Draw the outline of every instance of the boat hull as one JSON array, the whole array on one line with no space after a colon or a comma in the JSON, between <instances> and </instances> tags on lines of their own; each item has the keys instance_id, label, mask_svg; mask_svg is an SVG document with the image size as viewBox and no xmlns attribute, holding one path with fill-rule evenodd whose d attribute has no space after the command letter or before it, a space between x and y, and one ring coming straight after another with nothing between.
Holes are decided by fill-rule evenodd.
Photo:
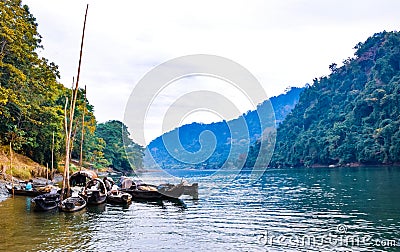
<instances>
[{"instance_id":1,"label":"boat hull","mask_svg":"<svg viewBox=\"0 0 400 252\"><path fill-rule=\"evenodd\" d=\"M9 193L12 194L16 195L25 196L35 197L41 195L48 193L46 192L38 191L34 189L33 190L17 189L15 187L13 191L12 186L6 185L6 187Z\"/></svg>"},{"instance_id":2,"label":"boat hull","mask_svg":"<svg viewBox=\"0 0 400 252\"><path fill-rule=\"evenodd\" d=\"M159 200L163 198L163 195L157 191L151 191L136 189L121 189L122 192L129 193L132 197L133 200Z\"/></svg>"},{"instance_id":3,"label":"boat hull","mask_svg":"<svg viewBox=\"0 0 400 252\"><path fill-rule=\"evenodd\" d=\"M183 190L183 195L187 195L192 196L193 199L197 199L199 198L198 189L198 183L194 183L190 185L183 185L184 191Z\"/></svg>"},{"instance_id":4,"label":"boat hull","mask_svg":"<svg viewBox=\"0 0 400 252\"><path fill-rule=\"evenodd\" d=\"M166 185L160 185L158 188L158 192L162 194L163 196L163 198L170 199L168 198L176 199L180 197L184 192L185 189L183 185L180 184L176 185L168 184L164 184Z\"/></svg>"},{"instance_id":5,"label":"boat hull","mask_svg":"<svg viewBox=\"0 0 400 252\"><path fill-rule=\"evenodd\" d=\"M81 195L87 202L87 204L92 205L97 205L105 203L107 198L107 190L105 185L103 181L97 178L95 178L86 183L85 187Z\"/></svg>"},{"instance_id":6,"label":"boat hull","mask_svg":"<svg viewBox=\"0 0 400 252\"><path fill-rule=\"evenodd\" d=\"M102 193L99 191L93 191L83 196L87 202L87 204L92 205L98 205L106 202L107 196L107 195Z\"/></svg>"},{"instance_id":7,"label":"boat hull","mask_svg":"<svg viewBox=\"0 0 400 252\"><path fill-rule=\"evenodd\" d=\"M48 193L46 194L45 194L37 196L30 201L32 202L35 211L48 211L53 210L58 208L60 201L60 194Z\"/></svg>"},{"instance_id":8,"label":"boat hull","mask_svg":"<svg viewBox=\"0 0 400 252\"><path fill-rule=\"evenodd\" d=\"M117 194L109 193L107 196L107 202L111 204L127 204L131 203L132 199L132 195L131 195L128 193L118 192Z\"/></svg>"},{"instance_id":9,"label":"boat hull","mask_svg":"<svg viewBox=\"0 0 400 252\"><path fill-rule=\"evenodd\" d=\"M85 208L86 206L86 202L82 197L78 196L72 196L62 201L60 205L60 210L66 212L74 212L79 211Z\"/></svg>"}]
</instances>

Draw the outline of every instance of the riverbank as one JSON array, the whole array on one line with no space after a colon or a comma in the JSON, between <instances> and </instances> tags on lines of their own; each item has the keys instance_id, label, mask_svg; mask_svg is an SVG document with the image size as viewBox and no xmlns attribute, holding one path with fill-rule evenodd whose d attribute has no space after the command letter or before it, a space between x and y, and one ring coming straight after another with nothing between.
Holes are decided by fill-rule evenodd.
<instances>
[{"instance_id":1,"label":"riverbank","mask_svg":"<svg viewBox=\"0 0 400 252\"><path fill-rule=\"evenodd\" d=\"M11 174L15 177L21 178L22 179L27 180L33 177L45 177L48 170L45 166L39 164L28 157L17 153L13 151L11 156L10 151L8 146L0 146L0 176L4 177L5 176L10 176ZM12 172L10 167L12 166Z\"/></svg>"},{"instance_id":2,"label":"riverbank","mask_svg":"<svg viewBox=\"0 0 400 252\"><path fill-rule=\"evenodd\" d=\"M0 180L0 202L6 199L7 197L8 199L9 194L5 186L6 185L6 181L2 180Z\"/></svg>"},{"instance_id":3,"label":"riverbank","mask_svg":"<svg viewBox=\"0 0 400 252\"><path fill-rule=\"evenodd\" d=\"M53 183L57 183L61 181L62 181L62 175L60 174L55 174L54 179L52 180L48 180L45 178L40 177L32 178L34 184L40 184L44 185ZM7 181L2 178L0 180L0 202L10 197L10 195L6 187L7 184L12 184L11 179L7 180ZM21 182L26 181L15 178L13 178L14 182L14 184L18 184Z\"/></svg>"}]
</instances>

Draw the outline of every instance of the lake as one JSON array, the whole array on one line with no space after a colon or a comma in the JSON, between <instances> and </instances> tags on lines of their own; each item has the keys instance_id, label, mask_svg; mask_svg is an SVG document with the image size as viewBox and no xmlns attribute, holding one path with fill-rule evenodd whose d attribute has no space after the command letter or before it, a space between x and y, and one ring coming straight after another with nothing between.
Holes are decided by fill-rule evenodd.
<instances>
[{"instance_id":1,"label":"lake","mask_svg":"<svg viewBox=\"0 0 400 252\"><path fill-rule=\"evenodd\" d=\"M212 177L203 176L210 171L181 171L174 173L180 177L189 177L189 182L199 182L199 201L183 197L183 205L175 202L151 203L134 202L127 207L107 205L92 207L78 213L64 213L58 212L40 213L32 211L29 197L8 198L0 203L0 250L9 251L47 250L58 251L209 251L318 251L324 250L347 251L400 251L400 167L363 167L359 168L318 168L268 169L260 180L250 184L249 175L243 174L232 180L229 174ZM147 182L158 182L162 180L157 173L147 173L143 179Z\"/></svg>"}]
</instances>

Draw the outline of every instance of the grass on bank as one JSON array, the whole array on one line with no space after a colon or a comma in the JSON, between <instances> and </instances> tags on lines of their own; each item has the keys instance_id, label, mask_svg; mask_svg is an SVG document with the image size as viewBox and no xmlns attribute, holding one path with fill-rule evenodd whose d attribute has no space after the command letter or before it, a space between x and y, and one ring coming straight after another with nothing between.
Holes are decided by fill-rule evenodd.
<instances>
[{"instance_id":1,"label":"grass on bank","mask_svg":"<svg viewBox=\"0 0 400 252\"><path fill-rule=\"evenodd\" d=\"M10 153L9 146L0 146L0 173L4 176L11 175L11 174L15 177L26 180L31 178L41 176L46 176L46 167L35 162L29 158L23 155L13 152L12 153L12 172L10 166Z\"/></svg>"},{"instance_id":2,"label":"grass on bank","mask_svg":"<svg viewBox=\"0 0 400 252\"><path fill-rule=\"evenodd\" d=\"M16 178L27 180L34 177L42 177L46 178L47 168L44 166L23 155L13 152L12 153L12 173L10 167L10 155L9 146L8 145L4 146L0 146L0 177L2 178L11 179L11 175ZM77 162L71 161L70 166L70 174L81 169ZM58 163L58 168L56 172L63 174L64 168L64 162ZM107 168L101 168L96 170L100 172L109 170ZM84 165L83 169L90 167L89 163L88 165ZM49 166L49 172L51 172L51 168Z\"/></svg>"}]
</instances>

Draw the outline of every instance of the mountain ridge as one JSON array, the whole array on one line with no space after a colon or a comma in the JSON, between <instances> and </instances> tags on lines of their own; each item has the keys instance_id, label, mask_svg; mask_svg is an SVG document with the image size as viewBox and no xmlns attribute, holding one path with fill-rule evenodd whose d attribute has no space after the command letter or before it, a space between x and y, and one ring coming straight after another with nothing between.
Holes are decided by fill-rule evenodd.
<instances>
[{"instance_id":1,"label":"mountain ridge","mask_svg":"<svg viewBox=\"0 0 400 252\"><path fill-rule=\"evenodd\" d=\"M286 89L286 93L271 98L258 105L256 110L247 111L238 117L228 121L213 122L208 124L195 122L181 126L158 137L151 142L146 148L145 167L154 167L154 162L160 166L166 168L170 168L188 166L193 166L199 168L219 168L224 165L228 158L238 160L240 155L248 155L237 149L230 154L231 149L236 146L248 144L246 141L250 141L250 145L254 144L260 137L262 133L261 130L260 118L258 118L258 113L264 114L268 114L268 106L272 105L275 115L275 123L278 124L282 122L285 117L294 107L298 100L300 94L304 88L294 87L290 87ZM210 154L212 147L202 149L200 134L205 131L211 131L215 136L216 144L214 153ZM232 132L232 136L229 130L233 128L239 129L242 118L249 129L245 132ZM198 154L195 161L189 159L194 157L191 153L195 153L201 150L207 152L210 156ZM176 135L175 138L179 137L179 141L182 145L183 149L178 145L176 145L172 135ZM179 153L186 151L190 153L188 158ZM174 143L172 147L166 148L165 143ZM248 133L247 140L243 133ZM214 141L210 137L207 141ZM153 163L150 157L154 158Z\"/></svg>"},{"instance_id":2,"label":"mountain ridge","mask_svg":"<svg viewBox=\"0 0 400 252\"><path fill-rule=\"evenodd\" d=\"M400 162L400 44L400 32L384 32L373 34L363 43L358 43L355 47L356 51L353 58L349 58L343 61L344 65L339 67L334 63L329 66L332 71L330 75L315 79L313 84L306 88L302 93L298 104L286 118L277 131L277 142L271 165L276 167L283 166L338 166L360 164L364 165L383 164L394 164Z\"/></svg>"}]
</instances>

